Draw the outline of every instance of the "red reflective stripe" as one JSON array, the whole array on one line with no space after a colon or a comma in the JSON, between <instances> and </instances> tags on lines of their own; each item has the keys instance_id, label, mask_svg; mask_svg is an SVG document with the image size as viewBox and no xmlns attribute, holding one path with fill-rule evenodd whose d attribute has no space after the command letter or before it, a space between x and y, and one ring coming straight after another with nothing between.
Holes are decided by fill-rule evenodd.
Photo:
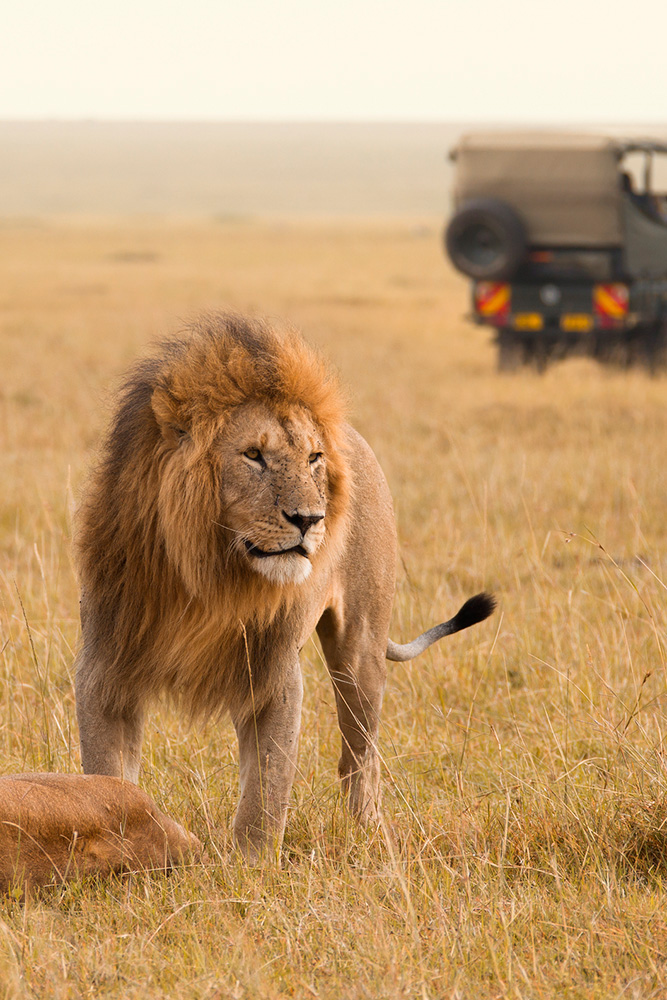
<instances>
[{"instance_id":1,"label":"red reflective stripe","mask_svg":"<svg viewBox=\"0 0 667 1000\"><path fill-rule=\"evenodd\" d=\"M509 310L510 296L510 286L506 283L488 283L484 282L477 285L475 289L475 302L477 310L484 316L493 316L501 313L505 313Z\"/></svg>"},{"instance_id":2,"label":"red reflective stripe","mask_svg":"<svg viewBox=\"0 0 667 1000\"><path fill-rule=\"evenodd\" d=\"M628 312L628 295L627 286L620 284L610 284L608 285L596 285L594 289L593 302L596 314L616 319L624 319Z\"/></svg>"}]
</instances>

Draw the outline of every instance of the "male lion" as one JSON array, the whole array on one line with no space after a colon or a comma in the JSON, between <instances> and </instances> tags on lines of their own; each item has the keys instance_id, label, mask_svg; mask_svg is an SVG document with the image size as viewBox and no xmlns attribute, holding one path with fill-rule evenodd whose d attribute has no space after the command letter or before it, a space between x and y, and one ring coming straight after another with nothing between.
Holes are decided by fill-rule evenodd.
<instances>
[{"instance_id":1,"label":"male lion","mask_svg":"<svg viewBox=\"0 0 667 1000\"><path fill-rule=\"evenodd\" d=\"M195 715L229 710L239 741L241 797L234 823L235 841L251 859L281 841L296 764L302 694L299 652L314 629L318 631L335 690L343 747L338 769L353 812L364 822L377 817L379 797L378 729L386 672L385 658L408 659L442 636L484 619L493 610L493 598L481 594L467 602L455 618L404 647L387 641L395 581L396 537L390 494L381 470L368 444L345 422L338 383L313 351L293 332L278 333L261 322L217 314L199 322L184 339L168 344L159 355L138 364L124 385L99 466L95 470L78 514L76 552L82 587L82 644L77 663L76 692L84 772L138 779L145 705L158 692L168 690Z\"/></svg>"}]
</instances>

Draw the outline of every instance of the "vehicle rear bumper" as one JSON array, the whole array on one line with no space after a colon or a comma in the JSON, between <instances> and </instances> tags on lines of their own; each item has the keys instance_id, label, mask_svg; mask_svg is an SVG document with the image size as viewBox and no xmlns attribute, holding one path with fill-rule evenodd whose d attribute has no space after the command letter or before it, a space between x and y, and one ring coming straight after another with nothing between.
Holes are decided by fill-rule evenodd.
<instances>
[{"instance_id":1,"label":"vehicle rear bumper","mask_svg":"<svg viewBox=\"0 0 667 1000\"><path fill-rule=\"evenodd\" d=\"M560 334L574 339L598 332L622 332L631 331L643 323L652 322L662 317L664 305L655 296L649 307L645 297L638 300L626 283L535 283L531 284L475 282L472 287L472 311L470 318L477 324L515 331L527 336L554 335Z\"/></svg>"}]
</instances>

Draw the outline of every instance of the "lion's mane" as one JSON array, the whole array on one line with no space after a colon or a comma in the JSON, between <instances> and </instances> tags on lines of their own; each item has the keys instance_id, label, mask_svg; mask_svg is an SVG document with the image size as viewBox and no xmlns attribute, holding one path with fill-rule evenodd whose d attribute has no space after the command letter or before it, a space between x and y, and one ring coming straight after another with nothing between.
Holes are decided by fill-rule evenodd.
<instances>
[{"instance_id":1,"label":"lion's mane","mask_svg":"<svg viewBox=\"0 0 667 1000\"><path fill-rule=\"evenodd\" d=\"M318 565L335 560L345 537L350 478L344 454L344 408L337 380L316 353L294 331L277 332L265 323L217 313L200 321L177 340L164 344L154 355L136 365L120 389L117 407L98 463L85 490L76 520L75 553L82 590L82 614L86 660L104 662L104 670L95 673L95 683L105 708L121 716L129 701L148 699L166 688L196 714L230 708L238 717L260 706L281 680L269 674L266 648L272 643L271 622L292 612L303 589L313 585ZM225 433L225 423L234 408L248 401L261 401L279 417L305 407L322 435L327 458L327 540L313 557L313 575L306 583L279 586L253 571L235 550L222 507L220 486L224 473L216 444ZM172 460L183 434L189 437L188 462Z\"/></svg>"}]
</instances>

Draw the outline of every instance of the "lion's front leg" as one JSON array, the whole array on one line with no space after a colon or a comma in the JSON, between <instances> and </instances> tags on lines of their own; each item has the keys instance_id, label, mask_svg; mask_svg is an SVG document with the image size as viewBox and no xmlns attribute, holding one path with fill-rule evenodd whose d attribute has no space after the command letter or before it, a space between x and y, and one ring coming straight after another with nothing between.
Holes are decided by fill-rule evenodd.
<instances>
[{"instance_id":1,"label":"lion's front leg","mask_svg":"<svg viewBox=\"0 0 667 1000\"><path fill-rule=\"evenodd\" d=\"M138 783L144 723L143 706L136 704L124 711L115 713L104 708L99 693L97 680L100 664L91 661L83 654L79 654L76 671L76 709L79 727L82 767L86 774L106 775L123 778L133 783Z\"/></svg>"},{"instance_id":2,"label":"lion's front leg","mask_svg":"<svg viewBox=\"0 0 667 1000\"><path fill-rule=\"evenodd\" d=\"M234 821L234 834L237 845L248 860L254 861L279 849L285 828L289 798L296 769L302 698L302 678L299 664L297 660L285 674L283 682L270 700L259 712L241 720L234 720L239 744L241 797Z\"/></svg>"}]
</instances>

